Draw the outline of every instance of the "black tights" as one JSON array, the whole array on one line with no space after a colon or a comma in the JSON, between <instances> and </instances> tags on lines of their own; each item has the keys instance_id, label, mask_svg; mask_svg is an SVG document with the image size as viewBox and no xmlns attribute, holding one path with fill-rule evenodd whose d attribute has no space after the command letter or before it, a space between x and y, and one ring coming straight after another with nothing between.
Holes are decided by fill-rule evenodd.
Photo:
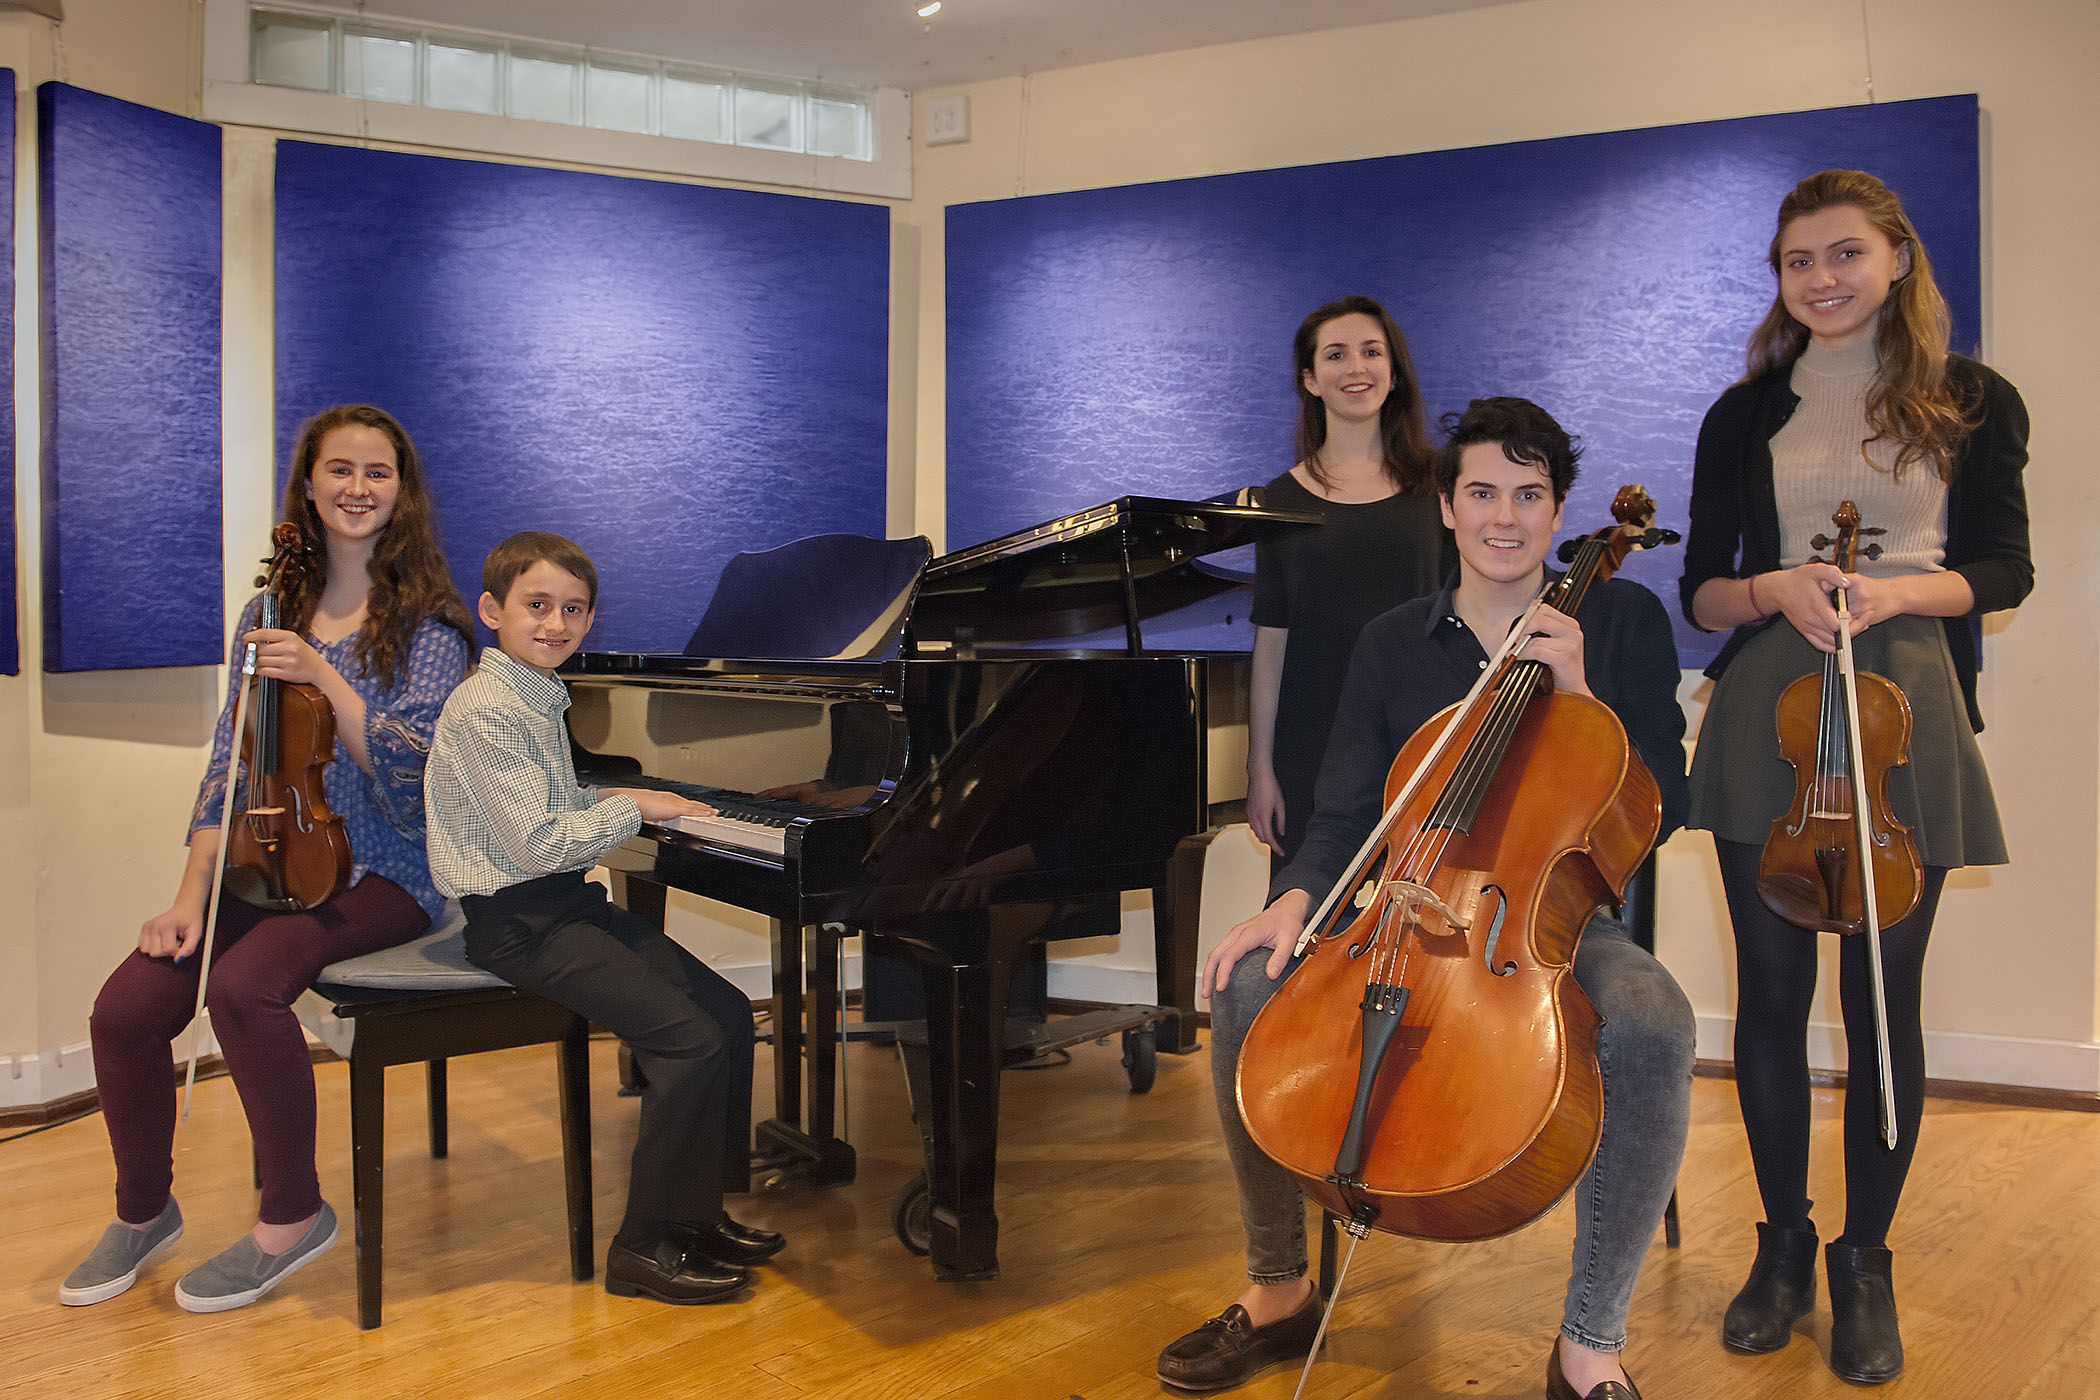
<instances>
[{"instance_id":1,"label":"black tights","mask_svg":"<svg viewBox=\"0 0 2100 1400\"><path fill-rule=\"evenodd\" d=\"M1717 839L1715 843L1735 937L1738 998L1734 1045L1736 1085L1767 1220L1779 1228L1810 1229L1807 1197L1810 1088L1805 1034L1818 972L1817 933L1798 928L1768 911L1755 891L1761 847ZM1926 866L1918 908L1882 933L1884 985L1899 1137L1895 1150L1884 1148L1880 1130L1880 1091L1868 949L1863 937L1843 937L1840 958L1840 1000L1847 1041L1847 1085L1844 1110L1846 1212L1844 1244L1883 1247L1914 1152L1923 1103L1922 970L1930 933L1947 870Z\"/></svg>"}]
</instances>

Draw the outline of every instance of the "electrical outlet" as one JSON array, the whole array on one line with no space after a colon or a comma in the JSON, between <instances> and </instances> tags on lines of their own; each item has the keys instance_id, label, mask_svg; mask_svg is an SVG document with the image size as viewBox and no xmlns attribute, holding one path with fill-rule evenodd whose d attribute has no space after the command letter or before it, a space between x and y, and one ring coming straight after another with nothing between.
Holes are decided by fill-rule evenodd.
<instances>
[{"instance_id":1,"label":"electrical outlet","mask_svg":"<svg viewBox=\"0 0 2100 1400\"><path fill-rule=\"evenodd\" d=\"M968 139L968 100L966 94L927 100L924 105L924 143L928 146L963 142Z\"/></svg>"}]
</instances>

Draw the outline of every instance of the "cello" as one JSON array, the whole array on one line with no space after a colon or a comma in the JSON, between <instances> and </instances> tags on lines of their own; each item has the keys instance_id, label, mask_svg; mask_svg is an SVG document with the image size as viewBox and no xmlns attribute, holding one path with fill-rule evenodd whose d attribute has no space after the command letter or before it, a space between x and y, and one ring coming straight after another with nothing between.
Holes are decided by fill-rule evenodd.
<instances>
[{"instance_id":1,"label":"cello","mask_svg":"<svg viewBox=\"0 0 2100 1400\"><path fill-rule=\"evenodd\" d=\"M1635 486L1614 500L1615 525L1562 547L1567 568L1513 625L1466 698L1426 722L1402 748L1387 774L1386 809L1345 873L1308 920L1297 947L1303 963L1276 990L1248 1030L1238 1070L1238 1102L1251 1137L1322 1205L1348 1223L1352 1249L1370 1229L1456 1242L1511 1232L1548 1211L1585 1171L1601 1134L1602 1079L1594 1051L1599 1018L1571 976L1577 938L1593 913L1616 906L1659 831L1661 794L1612 710L1594 697L1553 692L1544 662L1517 659L1542 604L1573 614L1592 585L1614 572L1629 551L1676 542L1676 533L1653 526L1654 504Z\"/></svg>"},{"instance_id":2,"label":"cello","mask_svg":"<svg viewBox=\"0 0 2100 1400\"><path fill-rule=\"evenodd\" d=\"M1786 812L1773 822L1761 858L1757 889L1760 899L1777 917L1807 930L1867 935L1881 1093L1881 1128L1885 1147L1895 1148L1897 1133L1879 931L1915 910L1922 889L1922 865L1910 828L1892 816L1887 788L1890 771L1906 763L1913 716L1902 690L1884 676L1856 670L1846 589L1832 591L1838 616L1837 648L1825 656L1822 670L1796 679L1782 694L1774 712L1780 753L1796 770L1795 790ZM1855 503L1846 499L1832 516L1836 536L1815 535L1812 546L1831 550L1831 562L1847 575L1854 572L1858 557L1879 558L1880 544L1859 545L1859 538L1885 533L1881 528L1864 527Z\"/></svg>"},{"instance_id":3,"label":"cello","mask_svg":"<svg viewBox=\"0 0 2100 1400\"><path fill-rule=\"evenodd\" d=\"M353 859L344 820L329 809L325 794L325 768L335 749L334 709L318 688L256 675L258 646L250 641L244 650L219 827L221 850L207 904L193 1024L194 1029L180 1116L185 1122L203 1038L206 999L221 891L273 912L296 912L327 902L348 887ZM296 522L283 521L272 529L273 552L255 586L263 590L258 628L278 627L281 595L311 566L312 545ZM233 820L238 774L246 773L247 804L237 825Z\"/></svg>"}]
</instances>

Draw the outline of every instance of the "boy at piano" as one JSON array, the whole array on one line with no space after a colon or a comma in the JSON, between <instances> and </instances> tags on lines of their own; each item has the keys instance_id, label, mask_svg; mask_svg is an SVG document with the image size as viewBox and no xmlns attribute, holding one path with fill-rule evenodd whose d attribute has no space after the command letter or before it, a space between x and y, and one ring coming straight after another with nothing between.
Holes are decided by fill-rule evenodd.
<instances>
[{"instance_id":1,"label":"boy at piano","mask_svg":"<svg viewBox=\"0 0 2100 1400\"><path fill-rule=\"evenodd\" d=\"M437 887L462 903L468 959L512 984L576 1011L627 1042L645 1079L625 1216L607 1254L606 1289L616 1295L690 1305L731 1299L751 1281L750 1267L782 1249L782 1235L736 1223L722 1209L725 1170L747 1159L753 1040L751 1005L742 993L660 930L616 905L585 875L602 854L637 834L643 822L714 814L712 807L653 789L581 788L575 776L564 716L570 697L555 671L577 648L593 623L598 573L584 550L561 535L527 530L502 541L484 563L478 614L497 641L449 699L438 721L425 780L429 855Z\"/></svg>"}]
</instances>

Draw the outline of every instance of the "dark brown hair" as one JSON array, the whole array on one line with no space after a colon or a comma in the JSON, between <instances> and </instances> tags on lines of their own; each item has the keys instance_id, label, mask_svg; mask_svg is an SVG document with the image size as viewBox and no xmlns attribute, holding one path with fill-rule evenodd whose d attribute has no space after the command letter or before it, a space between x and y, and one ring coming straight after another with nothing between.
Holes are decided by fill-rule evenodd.
<instances>
[{"instance_id":1,"label":"dark brown hair","mask_svg":"<svg viewBox=\"0 0 2100 1400\"><path fill-rule=\"evenodd\" d=\"M1912 464L1925 462L1945 481L1951 481L1960 447L1977 420L1978 406L1960 403L1945 370L1952 325L1945 299L1937 287L1927 253L1897 195L1873 174L1832 168L1803 179L1782 202L1767 258L1776 278L1781 272L1781 246L1788 225L1797 218L1836 206L1855 206L1897 251L1910 248L1910 270L1895 281L1880 311L1875 337L1877 368L1865 402L1869 437L1860 444L1863 459L1870 443L1891 439L1899 447L1893 465L1897 478ZM1811 333L1786 310L1783 293L1775 292L1774 303L1749 340L1746 379L1795 363L1807 346Z\"/></svg>"},{"instance_id":2,"label":"dark brown hair","mask_svg":"<svg viewBox=\"0 0 2100 1400\"><path fill-rule=\"evenodd\" d=\"M1294 386L1300 404L1294 439L1298 458L1321 488L1332 486L1320 455L1327 438L1326 404L1305 387L1305 375L1313 369L1324 324L1350 314L1368 315L1377 323L1386 342L1391 365L1391 388L1380 410L1380 434L1385 474L1399 491L1420 491L1429 487L1431 451L1426 432L1426 410L1407 343L1392 317L1379 302L1367 296L1350 295L1319 307L1303 320L1294 338Z\"/></svg>"},{"instance_id":3,"label":"dark brown hair","mask_svg":"<svg viewBox=\"0 0 2100 1400\"><path fill-rule=\"evenodd\" d=\"M1438 494L1449 501L1454 493L1465 447L1489 442L1499 445L1505 458L1512 463L1537 467L1548 475L1555 505L1563 503L1576 477L1582 449L1579 439L1571 438L1547 412L1530 401L1513 397L1473 399L1463 414L1446 414L1439 422L1447 438L1436 454L1434 472Z\"/></svg>"},{"instance_id":4,"label":"dark brown hair","mask_svg":"<svg viewBox=\"0 0 2100 1400\"><path fill-rule=\"evenodd\" d=\"M482 577L484 590L503 603L517 577L537 562L547 562L575 577L586 586L588 606L594 609L599 585L597 572L591 559L581 547L565 537L549 532L528 530L515 533L497 545L484 562Z\"/></svg>"},{"instance_id":5,"label":"dark brown hair","mask_svg":"<svg viewBox=\"0 0 2100 1400\"><path fill-rule=\"evenodd\" d=\"M363 671L389 689L397 682L414 634L426 616L458 630L472 652L474 635L467 611L446 566L419 453L403 426L385 411L369 404L344 404L320 412L303 423L292 453L281 511L283 519L297 523L315 547L318 565L295 580L285 594L282 626L301 633L309 627L327 582L325 530L307 490L324 438L337 428L359 424L383 433L394 446L399 487L392 514L377 539L368 567L367 616L355 638L354 652Z\"/></svg>"}]
</instances>

